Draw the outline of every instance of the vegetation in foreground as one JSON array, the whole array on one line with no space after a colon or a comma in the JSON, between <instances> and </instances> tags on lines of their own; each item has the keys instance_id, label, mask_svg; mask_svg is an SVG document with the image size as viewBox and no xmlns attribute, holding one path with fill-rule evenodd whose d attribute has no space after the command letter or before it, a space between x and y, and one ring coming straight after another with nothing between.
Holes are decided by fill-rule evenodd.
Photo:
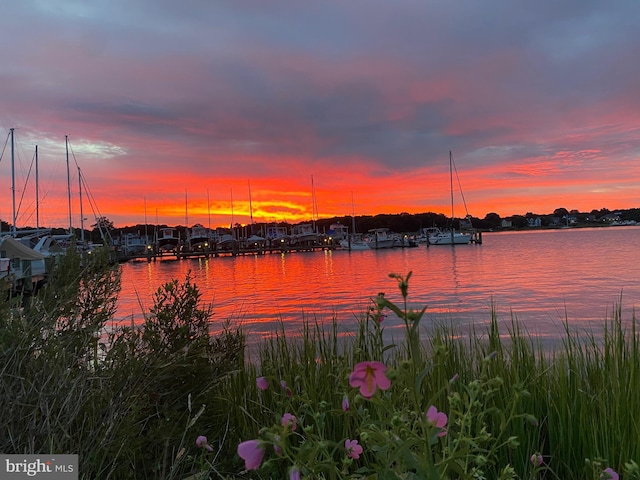
<instances>
[{"instance_id":1,"label":"vegetation in foreground","mask_svg":"<svg viewBox=\"0 0 640 480\"><path fill-rule=\"evenodd\" d=\"M394 275L402 296L398 305L379 294L351 337L339 337L336 323L327 328L308 321L301 337L288 337L283 328L260 346L258 362L245 362L243 332L228 329L214 338L208 334L212 306L202 306L199 290L187 277L181 284L175 279L159 289L142 327L113 325L120 273L99 254L88 263L71 254L63 258L46 288L25 307L20 298L5 302L0 309L0 407L5 413L0 419L0 451L6 454L47 453L78 453L81 478L192 479L219 478L435 479L526 478L565 479L640 478L640 401L640 351L635 318L623 323L620 312L604 322L602 335L579 335L567 329L562 349L547 353L513 321L503 333L494 317L488 330L461 336L452 326L437 327L420 339L423 312L407 308L409 279ZM390 309L405 323L405 337L393 345L383 342L384 313Z\"/></svg>"}]
</instances>

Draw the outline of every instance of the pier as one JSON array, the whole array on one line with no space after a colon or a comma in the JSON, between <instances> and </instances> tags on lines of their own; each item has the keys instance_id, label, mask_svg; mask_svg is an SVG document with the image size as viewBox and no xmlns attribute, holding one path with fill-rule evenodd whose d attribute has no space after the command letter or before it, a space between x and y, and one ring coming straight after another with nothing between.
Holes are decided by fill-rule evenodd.
<instances>
[{"instance_id":1,"label":"pier","mask_svg":"<svg viewBox=\"0 0 640 480\"><path fill-rule=\"evenodd\" d=\"M125 262L135 260L141 260L154 261L164 258L186 259L193 258L213 258L225 256L258 255L292 253L301 252L312 252L337 249L337 245L330 243L324 244L298 245L277 245L271 246L267 245L249 246L244 247L240 246L230 249L221 249L211 248L192 250L179 248L175 250L160 250L149 248L145 253L130 253L128 254L123 251L118 252L118 262Z\"/></svg>"}]
</instances>

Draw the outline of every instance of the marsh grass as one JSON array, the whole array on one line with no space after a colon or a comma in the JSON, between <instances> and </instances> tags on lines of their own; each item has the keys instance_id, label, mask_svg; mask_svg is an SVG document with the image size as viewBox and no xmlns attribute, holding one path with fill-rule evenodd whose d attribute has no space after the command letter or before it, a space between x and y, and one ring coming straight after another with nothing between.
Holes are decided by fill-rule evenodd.
<instances>
[{"instance_id":1,"label":"marsh grass","mask_svg":"<svg viewBox=\"0 0 640 480\"><path fill-rule=\"evenodd\" d=\"M484 455L493 455L492 464L483 466L485 478L505 478L504 466L511 465L519 478L599 479L606 466L624 474L623 478L640 478L640 388L640 356L636 317L624 320L619 307L596 333L572 330L566 325L562 347L548 351L514 319L503 325L493 313L487 328L463 333L450 325L437 325L419 342L420 356L428 367L422 372L422 364L416 366L409 324L406 341L386 344L382 341L384 322L378 322L380 310L374 297L374 308L361 321L353 336L338 338L336 321L327 329L314 322L306 322L302 337L288 338L284 327L261 345L260 363L246 366L241 381L229 386L230 409L235 404L244 406L231 417L243 420L237 427L237 442L255 437L277 421L284 412L294 412L302 424L323 429L320 436L334 446L346 438L356 438L364 429L354 418L341 415L340 402L344 395L355 397L347 379L355 363L365 360L383 360L397 383L407 370L415 377L417 370L422 375L418 393L408 391L383 394L386 412L402 412L418 394L423 410L427 404L439 405L445 412L452 408L451 397L454 383L464 386L483 378L490 387L483 392L482 407L473 413L495 437ZM369 412L368 421L391 428L392 418L379 415L373 402L354 399ZM263 475L286 474L286 467L276 468L277 458L267 450ZM366 453L361 459L361 472L381 469ZM257 376L267 377L271 386L266 392L255 388ZM531 462L531 455L536 452L543 454L544 464L538 469ZM283 379L294 394L289 398L278 383ZM445 478L468 478L450 470ZM472 425L467 432L471 437L479 432Z\"/></svg>"},{"instance_id":2,"label":"marsh grass","mask_svg":"<svg viewBox=\"0 0 640 480\"><path fill-rule=\"evenodd\" d=\"M482 478L508 478L599 479L604 468L611 467L627 479L640 477L640 350L636 318L624 319L618 307L598 332L579 332L566 327L560 348L548 351L514 318L503 324L493 312L487 326L462 332L450 324L418 328L424 312L407 308L408 280L394 275L405 299L397 306L378 294L352 334L346 335L336 319L327 325L305 317L301 332L291 333L285 324L258 345L256 361L246 361L243 331L227 329L214 338L208 334L212 307L201 305L200 293L188 276L184 282L172 281L159 289L142 326L104 329L113 319L119 286L119 272L99 256L87 264L74 255L64 256L45 290L27 303L17 298L0 303L0 451L4 453L78 453L81 478L286 478L294 462L311 478L337 478ZM235 450L239 442L255 437L271 438L283 432L280 422L284 412L296 415L300 429L286 438L285 450L280 458L269 443L261 470L246 472ZM368 400L348 384L355 364L365 361L385 362L392 386ZM423 418L429 404L449 415L448 435L431 442ZM384 334L386 310L392 310L405 324L404 335L389 342ZM365 450L359 460L345 459L344 439L358 439ZM198 435L206 435L212 452L194 445ZM534 452L543 454L544 465L535 468L530 459ZM267 378L270 387L263 391L255 386L257 377ZM342 411L343 398L349 398L350 410Z\"/></svg>"}]
</instances>

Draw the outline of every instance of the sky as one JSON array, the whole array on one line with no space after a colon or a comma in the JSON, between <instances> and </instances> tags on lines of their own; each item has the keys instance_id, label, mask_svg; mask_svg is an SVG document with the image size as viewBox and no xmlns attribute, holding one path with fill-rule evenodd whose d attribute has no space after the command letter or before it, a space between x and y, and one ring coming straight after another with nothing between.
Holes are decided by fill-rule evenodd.
<instances>
[{"instance_id":1,"label":"sky","mask_svg":"<svg viewBox=\"0 0 640 480\"><path fill-rule=\"evenodd\" d=\"M0 19L0 184L0 218L18 226L80 226L104 215L118 227L146 223L217 226L238 223L287 221L292 223L336 216L434 212L451 215L449 151L454 158L454 216L547 214L558 208L582 210L640 208L640 3L636 0L584 0L517 2L510 0L182 0L23 0L3 3ZM14 129L12 163L10 128Z\"/></svg>"}]
</instances>

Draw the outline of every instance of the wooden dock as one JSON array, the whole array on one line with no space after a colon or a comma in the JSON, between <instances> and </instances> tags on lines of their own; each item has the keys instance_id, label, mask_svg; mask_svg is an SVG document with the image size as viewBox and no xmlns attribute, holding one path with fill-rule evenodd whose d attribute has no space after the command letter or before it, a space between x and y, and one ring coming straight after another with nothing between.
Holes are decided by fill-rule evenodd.
<instances>
[{"instance_id":1,"label":"wooden dock","mask_svg":"<svg viewBox=\"0 0 640 480\"><path fill-rule=\"evenodd\" d=\"M247 247L240 247L233 249L207 249L192 251L181 249L170 251L160 251L148 250L145 254L131 255L120 254L118 257L119 262L125 262L135 260L147 260L149 262L164 258L186 259L191 258L213 258L225 256L259 255L272 254L280 254L302 252L311 252L336 249L336 245L330 244L314 244L312 245L261 246Z\"/></svg>"}]
</instances>

